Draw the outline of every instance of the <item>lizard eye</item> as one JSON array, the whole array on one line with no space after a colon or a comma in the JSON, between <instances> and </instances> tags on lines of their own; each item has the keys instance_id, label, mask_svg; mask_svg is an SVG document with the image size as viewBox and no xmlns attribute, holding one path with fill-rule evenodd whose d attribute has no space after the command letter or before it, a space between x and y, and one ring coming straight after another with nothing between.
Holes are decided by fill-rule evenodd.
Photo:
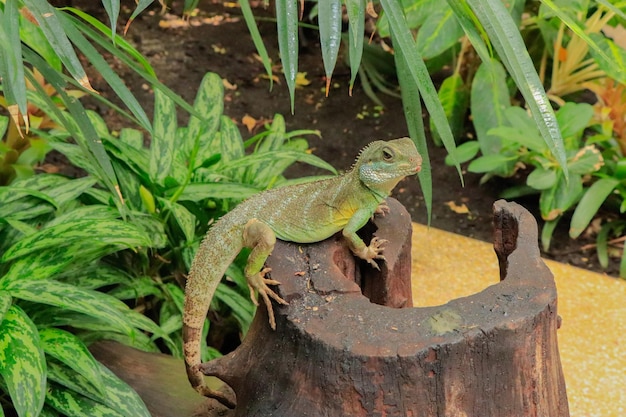
<instances>
[{"instance_id":1,"label":"lizard eye","mask_svg":"<svg viewBox=\"0 0 626 417\"><path fill-rule=\"evenodd\" d=\"M388 162L392 160L394 156L394 155L391 149L387 148L384 148L382 151L383 160Z\"/></svg>"}]
</instances>

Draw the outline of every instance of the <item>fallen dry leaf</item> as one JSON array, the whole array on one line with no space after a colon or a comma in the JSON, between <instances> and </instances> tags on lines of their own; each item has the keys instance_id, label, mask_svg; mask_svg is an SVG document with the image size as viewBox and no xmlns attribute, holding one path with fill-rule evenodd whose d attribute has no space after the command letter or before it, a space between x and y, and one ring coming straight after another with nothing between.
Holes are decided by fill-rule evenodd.
<instances>
[{"instance_id":1,"label":"fallen dry leaf","mask_svg":"<svg viewBox=\"0 0 626 417\"><path fill-rule=\"evenodd\" d=\"M454 212L458 214L466 214L470 213L469 209L465 203L460 203L462 204L458 205L453 201L449 201L443 204L447 205L453 212Z\"/></svg>"},{"instance_id":2,"label":"fallen dry leaf","mask_svg":"<svg viewBox=\"0 0 626 417\"><path fill-rule=\"evenodd\" d=\"M306 78L307 73L305 72L298 72L296 78L295 83L296 81L296 88L307 86L311 84L311 81Z\"/></svg>"},{"instance_id":3,"label":"fallen dry leaf","mask_svg":"<svg viewBox=\"0 0 626 417\"><path fill-rule=\"evenodd\" d=\"M246 126L249 132L252 132L254 128L255 128L257 124L257 120L251 116L247 114L242 118L242 123Z\"/></svg>"}]
</instances>

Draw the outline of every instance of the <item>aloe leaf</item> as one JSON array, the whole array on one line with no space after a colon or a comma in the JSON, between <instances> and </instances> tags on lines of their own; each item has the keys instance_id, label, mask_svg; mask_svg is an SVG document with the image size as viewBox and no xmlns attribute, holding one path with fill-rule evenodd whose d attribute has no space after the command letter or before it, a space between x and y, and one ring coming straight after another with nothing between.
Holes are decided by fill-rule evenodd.
<instances>
[{"instance_id":1,"label":"aloe leaf","mask_svg":"<svg viewBox=\"0 0 626 417\"><path fill-rule=\"evenodd\" d=\"M270 85L270 91L272 90L273 84L273 78L271 60L263 41L257 25L250 5L249 0L240 0L239 3L245 21L255 46L268 77Z\"/></svg>"},{"instance_id":2,"label":"aloe leaf","mask_svg":"<svg viewBox=\"0 0 626 417\"><path fill-rule=\"evenodd\" d=\"M291 109L291 113L294 114L295 96L295 84L298 68L298 0L276 0L276 13L279 50L284 73L290 96Z\"/></svg>"},{"instance_id":3,"label":"aloe leaf","mask_svg":"<svg viewBox=\"0 0 626 417\"><path fill-rule=\"evenodd\" d=\"M70 74L85 88L93 91L86 74L69 40L66 32L68 27L61 22L59 18L59 13L45 0L23 0L25 4L39 24L44 34Z\"/></svg>"},{"instance_id":4,"label":"aloe leaf","mask_svg":"<svg viewBox=\"0 0 626 417\"><path fill-rule=\"evenodd\" d=\"M547 145L567 176L566 155L563 141L555 115L535 68L522 39L518 29L505 6L500 0L468 0L470 6L488 34L492 43L525 99L542 136Z\"/></svg>"},{"instance_id":5,"label":"aloe leaf","mask_svg":"<svg viewBox=\"0 0 626 417\"><path fill-rule=\"evenodd\" d=\"M579 202L574 212L571 220L569 234L571 238L575 239L585 230L606 199L612 192L619 183L619 180L612 178L601 178L589 187Z\"/></svg>"},{"instance_id":6,"label":"aloe leaf","mask_svg":"<svg viewBox=\"0 0 626 417\"><path fill-rule=\"evenodd\" d=\"M430 226L432 215L432 171L422 116L422 109L419 90L416 83L407 66L407 62L403 55L403 49L397 48L395 56L398 77L401 90L403 107L406 122L411 139L415 142L418 151L422 157L422 167L418 176L420 183L426 206L428 223Z\"/></svg>"},{"instance_id":7,"label":"aloe leaf","mask_svg":"<svg viewBox=\"0 0 626 417\"><path fill-rule=\"evenodd\" d=\"M5 3L4 12L0 12L0 41L3 50L0 56L0 75L2 92L6 100L9 111L15 125L20 126L19 115L20 112L26 127L29 126L26 95L26 88L24 76L19 28L19 14L17 8L17 2L9 2Z\"/></svg>"},{"instance_id":8,"label":"aloe leaf","mask_svg":"<svg viewBox=\"0 0 626 417\"><path fill-rule=\"evenodd\" d=\"M502 139L495 135L488 133L492 128L507 125L507 120L505 114L506 108L510 107L510 100L506 83L506 75L502 66L495 60L491 60L490 65L484 63L479 66L472 83L471 94L471 108L472 120L483 155L498 153L502 147Z\"/></svg>"},{"instance_id":9,"label":"aloe leaf","mask_svg":"<svg viewBox=\"0 0 626 417\"><path fill-rule=\"evenodd\" d=\"M439 100L437 92L429 75L427 68L417 50L415 42L408 27L401 8L400 4L394 0L380 0L389 21L393 41L396 49L401 49L401 53L406 65L407 73L410 74L416 86L418 86L421 96L440 135L444 146L454 162L460 179L463 182L461 168L455 157L456 148L456 144L446 117L445 112Z\"/></svg>"},{"instance_id":10,"label":"aloe leaf","mask_svg":"<svg viewBox=\"0 0 626 417\"><path fill-rule=\"evenodd\" d=\"M177 116L174 102L161 91L155 89L154 117L152 138L150 148L150 161L149 168L150 176L153 182L159 184L163 184L165 177L169 175L172 164L176 142Z\"/></svg>"},{"instance_id":11,"label":"aloe leaf","mask_svg":"<svg viewBox=\"0 0 626 417\"><path fill-rule=\"evenodd\" d=\"M321 47L326 79L326 96L328 96L329 92L332 75L335 67L338 53L341 42L341 17L342 13L341 0L319 0L318 5L319 29Z\"/></svg>"},{"instance_id":12,"label":"aloe leaf","mask_svg":"<svg viewBox=\"0 0 626 417\"><path fill-rule=\"evenodd\" d=\"M85 378L91 385L97 389L101 396L107 392L100 371L100 366L81 340L69 332L56 328L46 328L40 330L39 333L41 344L46 355L52 356Z\"/></svg>"},{"instance_id":13,"label":"aloe leaf","mask_svg":"<svg viewBox=\"0 0 626 417\"><path fill-rule=\"evenodd\" d=\"M0 326L0 374L3 379L16 412L19 417L38 416L44 404L46 388L46 366L44 353L41 346L38 333L34 324L21 308L14 305L9 307Z\"/></svg>"}]
</instances>

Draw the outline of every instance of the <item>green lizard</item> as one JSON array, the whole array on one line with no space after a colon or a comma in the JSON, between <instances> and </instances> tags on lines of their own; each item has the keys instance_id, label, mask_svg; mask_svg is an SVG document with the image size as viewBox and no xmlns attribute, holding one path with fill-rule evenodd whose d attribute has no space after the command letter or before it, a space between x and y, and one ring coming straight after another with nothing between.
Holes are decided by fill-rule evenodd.
<instances>
[{"instance_id":1,"label":"green lizard","mask_svg":"<svg viewBox=\"0 0 626 417\"><path fill-rule=\"evenodd\" d=\"M301 243L309 243L321 241L340 231L354 254L378 269L375 259L384 260L383 245L387 241L374 237L367 246L356 232L365 225L375 213L384 213L388 208L384 201L401 179L419 172L422 159L411 139L402 138L397 140L372 142L361 151L351 170L337 177L265 191L243 202L215 223L202 242L192 264L186 286L183 325L184 354L188 377L192 386L202 395L216 399L229 406L234 406L224 395L209 388L204 382L204 377L199 368L201 361L200 350L202 327L215 291L226 269L243 247L251 248L245 271L252 299L258 305L253 293L257 291L262 298L268 310L270 326L275 330L275 320L270 298L281 304L288 304L267 285L279 285L277 281L265 278L270 269L262 267L274 248L276 238L286 241Z\"/></svg>"}]
</instances>

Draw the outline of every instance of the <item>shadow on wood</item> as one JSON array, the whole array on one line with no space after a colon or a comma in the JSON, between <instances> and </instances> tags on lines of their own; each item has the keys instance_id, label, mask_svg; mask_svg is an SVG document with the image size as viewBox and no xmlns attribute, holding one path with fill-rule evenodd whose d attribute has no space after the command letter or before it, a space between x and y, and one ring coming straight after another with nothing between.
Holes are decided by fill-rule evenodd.
<instances>
[{"instance_id":1,"label":"shadow on wood","mask_svg":"<svg viewBox=\"0 0 626 417\"><path fill-rule=\"evenodd\" d=\"M411 228L409 214L394 200L390 200L391 214L376 220L376 235L390 241L385 250L386 260L379 271L355 261L338 236L310 246L280 242L269 260L273 278L281 282L280 293L291 304L276 308L277 332L268 327L266 310L260 309L242 345L232 353L203 365L203 371L224 380L237 393L237 408L233 410L203 410L196 415L255 416L474 416L478 417L537 416L566 417L569 413L556 336L558 319L556 290L551 273L539 257L536 222L529 213L517 204L500 201L494 205L494 245L501 267L501 282L469 297L453 300L442 306L419 308L389 308L411 306L410 275L410 250ZM164 393L187 387L187 380L161 377L148 384ZM170 402L181 405L180 412L156 416L187 416L187 397L170 397ZM174 372L185 378L181 361ZM156 368L160 363L149 363L141 367ZM379 304L373 303L362 294L367 294Z\"/></svg>"}]
</instances>

